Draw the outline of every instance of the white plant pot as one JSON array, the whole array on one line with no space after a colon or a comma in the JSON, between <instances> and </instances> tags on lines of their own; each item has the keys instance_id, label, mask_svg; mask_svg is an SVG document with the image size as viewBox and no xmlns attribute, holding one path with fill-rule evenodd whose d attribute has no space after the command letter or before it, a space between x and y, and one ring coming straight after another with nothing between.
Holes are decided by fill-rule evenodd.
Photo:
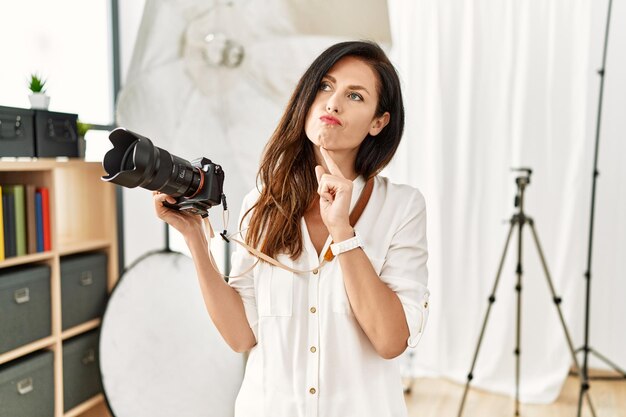
<instances>
[{"instance_id":1,"label":"white plant pot","mask_svg":"<svg viewBox=\"0 0 626 417\"><path fill-rule=\"evenodd\" d=\"M50 99L50 97L44 93L34 93L28 96L31 104L31 109L36 109L47 110L49 105Z\"/></svg>"}]
</instances>

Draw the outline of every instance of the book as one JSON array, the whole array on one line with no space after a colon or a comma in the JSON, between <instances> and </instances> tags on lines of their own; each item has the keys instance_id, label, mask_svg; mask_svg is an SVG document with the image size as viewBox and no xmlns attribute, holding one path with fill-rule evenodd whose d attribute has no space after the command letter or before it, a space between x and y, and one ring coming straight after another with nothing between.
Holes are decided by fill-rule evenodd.
<instances>
[{"instance_id":1,"label":"book","mask_svg":"<svg viewBox=\"0 0 626 417\"><path fill-rule=\"evenodd\" d=\"M2 187L0 184L0 261L4 260L5 258L4 234L4 218L3 213L4 207L2 195Z\"/></svg>"},{"instance_id":2,"label":"book","mask_svg":"<svg viewBox=\"0 0 626 417\"><path fill-rule=\"evenodd\" d=\"M11 252L12 256L22 256L26 254L26 233L24 197L24 185L5 185L3 188L11 200L11 206L9 212L11 215L10 221L12 222L11 231Z\"/></svg>"},{"instance_id":3,"label":"book","mask_svg":"<svg viewBox=\"0 0 626 417\"><path fill-rule=\"evenodd\" d=\"M27 247L27 253L32 254L38 252L37 247L37 241L35 203L35 197L36 187L33 185L26 185L26 192L25 196L26 202L26 213Z\"/></svg>"},{"instance_id":4,"label":"book","mask_svg":"<svg viewBox=\"0 0 626 417\"><path fill-rule=\"evenodd\" d=\"M36 244L37 252L44 252L43 220L42 199L41 192L36 190L35 197L35 209L36 231Z\"/></svg>"},{"instance_id":5,"label":"book","mask_svg":"<svg viewBox=\"0 0 626 417\"><path fill-rule=\"evenodd\" d=\"M3 255L5 259L10 257L10 240L9 231L10 233L9 226L9 213L8 196L6 193L6 189L2 189L3 213L3 223L4 247L4 251Z\"/></svg>"},{"instance_id":6,"label":"book","mask_svg":"<svg viewBox=\"0 0 626 417\"><path fill-rule=\"evenodd\" d=\"M39 187L38 189L41 193L42 204L43 224L44 251L48 251L51 250L51 239L50 216L50 211L49 192L47 187Z\"/></svg>"},{"instance_id":7,"label":"book","mask_svg":"<svg viewBox=\"0 0 626 417\"><path fill-rule=\"evenodd\" d=\"M7 258L16 256L17 252L15 230L16 230L15 223L15 201L14 194L10 191L8 186L5 186L6 192L7 193L2 195L7 197L4 203L6 206L6 220L7 229L5 235L5 244L9 247L5 252Z\"/></svg>"},{"instance_id":8,"label":"book","mask_svg":"<svg viewBox=\"0 0 626 417\"><path fill-rule=\"evenodd\" d=\"M26 255L26 215L25 206L24 185L13 185L12 188L14 197L15 223L16 249L16 256L22 256Z\"/></svg>"}]
</instances>

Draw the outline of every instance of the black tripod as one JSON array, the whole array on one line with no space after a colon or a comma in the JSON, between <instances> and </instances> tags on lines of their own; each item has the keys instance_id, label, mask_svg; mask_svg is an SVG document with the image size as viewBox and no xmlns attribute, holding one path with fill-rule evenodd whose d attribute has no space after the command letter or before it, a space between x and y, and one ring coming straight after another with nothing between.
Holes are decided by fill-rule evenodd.
<instances>
[{"instance_id":1,"label":"black tripod","mask_svg":"<svg viewBox=\"0 0 626 417\"><path fill-rule=\"evenodd\" d=\"M585 273L586 285L585 310L584 339L584 345L576 351L583 352L583 362L581 380L577 416L580 417L582 412L583 395L587 394L590 387L589 384L588 365L588 353L593 354L611 367L621 375L602 377L597 377L592 379L617 379L621 380L626 379L626 372L618 367L615 363L591 348L589 344L590 308L591 272L593 233L595 206L596 184L599 173L597 168L599 147L600 127L602 108L602 102L604 86L604 79L610 21L612 4L612 0L609 0L602 62L602 67L598 72L601 78L596 128L592 189L588 244L587 263L587 268Z\"/></svg>"},{"instance_id":2,"label":"black tripod","mask_svg":"<svg viewBox=\"0 0 626 417\"><path fill-rule=\"evenodd\" d=\"M470 384L473 378L473 373L491 309L495 300L495 295L500 278L507 251L513 231L516 225L518 230L518 244L516 274L517 280L515 289L517 294L516 319L516 343L514 354L516 358L515 383L515 416L519 416L519 394L520 368L521 316L522 276L523 275L522 260L523 237L522 233L524 226L528 224L532 233L546 278L567 342L575 368L579 369L574 347L560 308L561 298L556 294L534 226L534 220L526 215L524 211L524 195L526 186L530 184L530 177L532 170L528 168L521 168L513 170L525 173L516 178L517 191L514 204L518 211L510 218L510 227L492 291L488 299L489 303L484 319L470 370L468 376L459 410L458 417L462 416L463 411ZM595 417L595 412L592 406L588 393L585 393L592 415Z\"/></svg>"}]
</instances>

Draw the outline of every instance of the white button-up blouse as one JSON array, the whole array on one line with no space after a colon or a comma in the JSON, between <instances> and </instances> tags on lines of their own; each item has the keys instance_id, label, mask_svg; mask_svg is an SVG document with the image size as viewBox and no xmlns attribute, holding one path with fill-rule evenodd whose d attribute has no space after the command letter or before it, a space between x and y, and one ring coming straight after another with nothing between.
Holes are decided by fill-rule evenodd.
<instances>
[{"instance_id":1,"label":"white button-up blouse","mask_svg":"<svg viewBox=\"0 0 626 417\"><path fill-rule=\"evenodd\" d=\"M229 284L241 295L248 321L258 343L249 352L244 379L235 404L235 417L401 417L407 415L397 360L387 360L380 357L356 320L348 299L339 262L336 257L315 273L293 273L260 261L253 270L243 276L229 279ZM418 190L408 185L393 184L386 177L376 176L372 196L355 227L364 243L364 250L381 279L397 294L403 306L410 334L407 345L414 348L421 337L428 315L426 215L424 198ZM330 236L318 258L303 217L300 221L305 250L295 262L282 253L275 258L280 262L299 270L311 270L320 264L331 241ZM232 256L231 276L236 276L252 266L257 259L238 246ZM352 210L365 184L364 178L360 176L353 181ZM240 217L259 197L255 188L245 197ZM246 230L249 214L241 226Z\"/></svg>"}]
</instances>

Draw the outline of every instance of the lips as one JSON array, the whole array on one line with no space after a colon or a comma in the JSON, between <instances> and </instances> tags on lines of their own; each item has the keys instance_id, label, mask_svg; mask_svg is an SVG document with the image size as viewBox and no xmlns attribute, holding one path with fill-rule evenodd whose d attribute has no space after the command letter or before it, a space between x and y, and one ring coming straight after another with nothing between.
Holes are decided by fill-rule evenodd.
<instances>
[{"instance_id":1,"label":"lips","mask_svg":"<svg viewBox=\"0 0 626 417\"><path fill-rule=\"evenodd\" d=\"M337 125L341 126L341 124L340 120L332 116L326 115L322 116L320 118L321 121L331 125Z\"/></svg>"}]
</instances>

